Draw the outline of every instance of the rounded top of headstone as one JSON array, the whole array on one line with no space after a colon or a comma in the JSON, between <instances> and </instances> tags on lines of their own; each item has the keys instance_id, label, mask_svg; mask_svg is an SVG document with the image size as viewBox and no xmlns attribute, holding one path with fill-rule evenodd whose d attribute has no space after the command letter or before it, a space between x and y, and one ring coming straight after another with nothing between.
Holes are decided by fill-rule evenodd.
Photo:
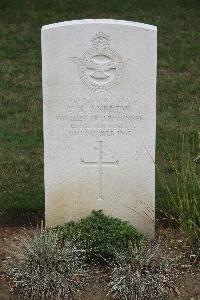
<instances>
[{"instance_id":1,"label":"rounded top of headstone","mask_svg":"<svg viewBox=\"0 0 200 300\"><path fill-rule=\"evenodd\" d=\"M42 26L42 30L45 30L52 29L65 26L80 25L99 24L118 25L132 26L137 28L141 28L146 30L150 30L157 31L157 27L153 25L146 24L137 22L123 20L109 19L83 19L81 20L75 20L60 22Z\"/></svg>"}]
</instances>

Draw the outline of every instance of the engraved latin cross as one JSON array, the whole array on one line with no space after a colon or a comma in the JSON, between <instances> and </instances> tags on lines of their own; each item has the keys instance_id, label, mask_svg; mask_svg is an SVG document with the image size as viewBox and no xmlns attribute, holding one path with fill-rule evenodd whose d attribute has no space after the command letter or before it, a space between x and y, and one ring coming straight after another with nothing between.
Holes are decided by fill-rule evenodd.
<instances>
[{"instance_id":1,"label":"engraved latin cross","mask_svg":"<svg viewBox=\"0 0 200 300\"><path fill-rule=\"evenodd\" d=\"M103 141L98 141L98 145L100 145L96 148L94 149L99 150L98 155L99 153L99 157L98 161L86 161L81 158L81 162L86 166L91 166L98 167L99 171L99 195L97 199L98 200L104 200L103 195L103 167L113 166L117 166L119 162L117 161L119 160L113 161L104 161L103 158Z\"/></svg>"}]
</instances>

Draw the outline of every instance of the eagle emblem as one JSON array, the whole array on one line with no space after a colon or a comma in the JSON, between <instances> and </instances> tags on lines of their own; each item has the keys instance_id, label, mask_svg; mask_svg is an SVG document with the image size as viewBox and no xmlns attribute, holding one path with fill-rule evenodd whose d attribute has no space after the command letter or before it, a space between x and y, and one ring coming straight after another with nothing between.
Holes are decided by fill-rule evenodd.
<instances>
[{"instance_id":1,"label":"eagle emblem","mask_svg":"<svg viewBox=\"0 0 200 300\"><path fill-rule=\"evenodd\" d=\"M78 70L80 78L87 87L92 89L96 91L106 91L113 87L114 85L119 83L124 66L124 62L120 55L114 50L110 48L110 40L109 36L101 32L97 34L92 38L92 47L83 54L81 58L75 57L70 58L70 60L78 65Z\"/></svg>"}]
</instances>

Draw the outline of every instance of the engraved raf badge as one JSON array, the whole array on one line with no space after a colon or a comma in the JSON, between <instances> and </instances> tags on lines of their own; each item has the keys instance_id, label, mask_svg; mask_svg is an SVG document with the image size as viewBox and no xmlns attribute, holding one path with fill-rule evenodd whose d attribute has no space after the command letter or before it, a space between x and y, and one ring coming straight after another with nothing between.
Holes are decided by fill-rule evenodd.
<instances>
[{"instance_id":1,"label":"engraved raf badge","mask_svg":"<svg viewBox=\"0 0 200 300\"><path fill-rule=\"evenodd\" d=\"M114 85L119 83L124 66L124 61L118 53L114 50L110 48L109 43L110 45L110 40L109 36L101 32L97 34L92 38L92 47L84 53L81 58L76 57L72 57L71 60L78 65L79 76L83 83L89 88L96 91L106 91L113 87Z\"/></svg>"}]
</instances>

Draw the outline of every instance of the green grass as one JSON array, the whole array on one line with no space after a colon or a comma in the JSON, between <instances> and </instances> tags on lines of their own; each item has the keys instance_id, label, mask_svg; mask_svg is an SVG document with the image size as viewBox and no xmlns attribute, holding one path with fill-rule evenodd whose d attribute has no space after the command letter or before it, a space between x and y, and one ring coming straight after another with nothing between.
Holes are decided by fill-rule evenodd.
<instances>
[{"instance_id":1,"label":"green grass","mask_svg":"<svg viewBox=\"0 0 200 300\"><path fill-rule=\"evenodd\" d=\"M199 175L199 165L196 163L199 159L198 155L195 160L192 155L191 146L188 137L183 135L180 142L182 146L180 157L176 157L170 149L165 148L165 154L163 157L163 163L157 166L157 184L158 188L157 193L157 207L158 215L163 216L167 222L168 225L179 225L180 229L187 233L190 241L196 243L200 236L200 183L198 173Z\"/></svg>"},{"instance_id":2,"label":"green grass","mask_svg":"<svg viewBox=\"0 0 200 300\"><path fill-rule=\"evenodd\" d=\"M167 185L177 190L178 183L173 180L174 175L169 172L169 166L166 162L168 158L166 153L170 153L170 161L175 161L178 169L182 162L182 135L188 135L187 152L190 156L189 161L193 161L198 156L199 106L198 98L200 86L199 81L199 74L200 66L198 41L199 35L200 4L198 0L165 0L161 1L135 0L124 1L118 0L61 0L57 1L21 0L0 0L0 40L0 130L0 212L10 214L21 214L40 211L44 211L43 160L42 116L41 63L40 40L40 30L42 25L65 20L88 18L107 18L124 19L158 25L158 57L157 112L157 162ZM157 192L156 196L158 209L165 203L165 207L168 207L167 213L177 214L170 203L168 195L168 190L158 179L156 188ZM195 191L196 201L200 201L199 196ZM197 179L190 179L191 185ZM193 163L195 167L195 175L197 163Z\"/></svg>"}]
</instances>

